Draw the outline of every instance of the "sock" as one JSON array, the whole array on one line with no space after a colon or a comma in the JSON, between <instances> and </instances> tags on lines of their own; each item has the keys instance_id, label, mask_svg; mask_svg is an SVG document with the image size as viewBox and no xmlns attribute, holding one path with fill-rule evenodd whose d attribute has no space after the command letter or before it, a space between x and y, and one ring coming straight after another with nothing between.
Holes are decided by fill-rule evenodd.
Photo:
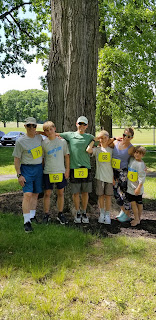
<instances>
[{"instance_id":1,"label":"sock","mask_svg":"<svg viewBox=\"0 0 156 320\"><path fill-rule=\"evenodd\" d=\"M110 215L110 211L106 211L105 213L106 215Z\"/></svg>"},{"instance_id":2,"label":"sock","mask_svg":"<svg viewBox=\"0 0 156 320\"><path fill-rule=\"evenodd\" d=\"M36 211L37 210L30 210L30 219L35 217Z\"/></svg>"},{"instance_id":3,"label":"sock","mask_svg":"<svg viewBox=\"0 0 156 320\"><path fill-rule=\"evenodd\" d=\"M80 210L77 210L76 215L80 215Z\"/></svg>"},{"instance_id":4,"label":"sock","mask_svg":"<svg viewBox=\"0 0 156 320\"><path fill-rule=\"evenodd\" d=\"M100 208L100 214L105 214L104 208Z\"/></svg>"},{"instance_id":5,"label":"sock","mask_svg":"<svg viewBox=\"0 0 156 320\"><path fill-rule=\"evenodd\" d=\"M30 213L25 213L27 214L23 214L24 220L24 224L28 222L30 222Z\"/></svg>"},{"instance_id":6,"label":"sock","mask_svg":"<svg viewBox=\"0 0 156 320\"><path fill-rule=\"evenodd\" d=\"M82 210L82 214L85 215L86 215L86 210Z\"/></svg>"}]
</instances>

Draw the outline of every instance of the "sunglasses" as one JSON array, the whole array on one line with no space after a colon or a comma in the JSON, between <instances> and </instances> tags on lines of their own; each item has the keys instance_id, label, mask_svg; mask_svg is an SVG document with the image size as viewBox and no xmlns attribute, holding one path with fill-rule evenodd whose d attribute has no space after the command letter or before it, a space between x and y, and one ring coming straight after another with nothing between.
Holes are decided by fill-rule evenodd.
<instances>
[{"instance_id":1,"label":"sunglasses","mask_svg":"<svg viewBox=\"0 0 156 320\"><path fill-rule=\"evenodd\" d=\"M32 128L36 128L38 126L34 124L27 124L26 126L29 128L34 127Z\"/></svg>"},{"instance_id":2,"label":"sunglasses","mask_svg":"<svg viewBox=\"0 0 156 320\"><path fill-rule=\"evenodd\" d=\"M133 136L129 135L128 135L124 133L123 133L123 137L126 137L131 138Z\"/></svg>"},{"instance_id":3,"label":"sunglasses","mask_svg":"<svg viewBox=\"0 0 156 320\"><path fill-rule=\"evenodd\" d=\"M80 125L86 126L88 125L82 122L77 123Z\"/></svg>"}]
</instances>

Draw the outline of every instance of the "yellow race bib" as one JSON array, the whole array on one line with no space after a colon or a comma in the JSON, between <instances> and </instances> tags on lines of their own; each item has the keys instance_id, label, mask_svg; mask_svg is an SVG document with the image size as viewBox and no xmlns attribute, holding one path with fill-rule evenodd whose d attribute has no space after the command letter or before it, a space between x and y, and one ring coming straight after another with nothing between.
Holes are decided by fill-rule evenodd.
<instances>
[{"instance_id":1,"label":"yellow race bib","mask_svg":"<svg viewBox=\"0 0 156 320\"><path fill-rule=\"evenodd\" d=\"M33 159L36 159L42 156L42 147L40 146L37 147L31 150L31 153L33 157Z\"/></svg>"},{"instance_id":2,"label":"yellow race bib","mask_svg":"<svg viewBox=\"0 0 156 320\"><path fill-rule=\"evenodd\" d=\"M120 166L121 160L119 159L112 158L112 167L115 169L120 169Z\"/></svg>"},{"instance_id":3,"label":"yellow race bib","mask_svg":"<svg viewBox=\"0 0 156 320\"><path fill-rule=\"evenodd\" d=\"M49 177L50 183L55 183L64 181L63 180L63 173L58 173L54 174L49 174Z\"/></svg>"},{"instance_id":4,"label":"yellow race bib","mask_svg":"<svg viewBox=\"0 0 156 320\"><path fill-rule=\"evenodd\" d=\"M110 153L109 152L105 153L106 152L103 152L99 153L98 157L98 161L101 162L110 162Z\"/></svg>"},{"instance_id":5,"label":"yellow race bib","mask_svg":"<svg viewBox=\"0 0 156 320\"><path fill-rule=\"evenodd\" d=\"M138 180L138 172L128 171L128 172L127 176L130 181L135 182Z\"/></svg>"},{"instance_id":6,"label":"yellow race bib","mask_svg":"<svg viewBox=\"0 0 156 320\"><path fill-rule=\"evenodd\" d=\"M87 178L88 176L88 169L86 168L77 168L79 169L74 169L74 178Z\"/></svg>"}]
</instances>

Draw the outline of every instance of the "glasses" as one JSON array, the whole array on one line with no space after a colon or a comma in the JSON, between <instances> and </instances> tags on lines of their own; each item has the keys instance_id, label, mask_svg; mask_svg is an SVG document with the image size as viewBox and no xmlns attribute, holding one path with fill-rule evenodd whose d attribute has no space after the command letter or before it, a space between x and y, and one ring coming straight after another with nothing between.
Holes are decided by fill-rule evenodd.
<instances>
[{"instance_id":1,"label":"glasses","mask_svg":"<svg viewBox=\"0 0 156 320\"><path fill-rule=\"evenodd\" d=\"M80 125L86 126L88 125L82 122L77 123Z\"/></svg>"},{"instance_id":2,"label":"glasses","mask_svg":"<svg viewBox=\"0 0 156 320\"><path fill-rule=\"evenodd\" d=\"M38 126L34 124L27 124L26 126L29 128L34 127L32 128L36 128Z\"/></svg>"},{"instance_id":3,"label":"glasses","mask_svg":"<svg viewBox=\"0 0 156 320\"><path fill-rule=\"evenodd\" d=\"M131 138L133 136L123 133L123 137L126 137Z\"/></svg>"}]
</instances>

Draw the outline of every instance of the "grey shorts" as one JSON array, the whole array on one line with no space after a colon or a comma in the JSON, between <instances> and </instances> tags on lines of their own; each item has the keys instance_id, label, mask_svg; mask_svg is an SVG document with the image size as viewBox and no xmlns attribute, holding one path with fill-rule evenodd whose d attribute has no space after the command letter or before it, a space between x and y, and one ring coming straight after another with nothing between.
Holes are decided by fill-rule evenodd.
<instances>
[{"instance_id":1,"label":"grey shorts","mask_svg":"<svg viewBox=\"0 0 156 320\"><path fill-rule=\"evenodd\" d=\"M96 194L99 196L105 195L112 196L113 194L113 183L109 183L101 181L97 179L96 182Z\"/></svg>"},{"instance_id":2,"label":"grey shorts","mask_svg":"<svg viewBox=\"0 0 156 320\"><path fill-rule=\"evenodd\" d=\"M82 182L78 183L71 183L71 192L72 194L79 193L85 193L83 192L91 193L92 191L92 182Z\"/></svg>"}]
</instances>

